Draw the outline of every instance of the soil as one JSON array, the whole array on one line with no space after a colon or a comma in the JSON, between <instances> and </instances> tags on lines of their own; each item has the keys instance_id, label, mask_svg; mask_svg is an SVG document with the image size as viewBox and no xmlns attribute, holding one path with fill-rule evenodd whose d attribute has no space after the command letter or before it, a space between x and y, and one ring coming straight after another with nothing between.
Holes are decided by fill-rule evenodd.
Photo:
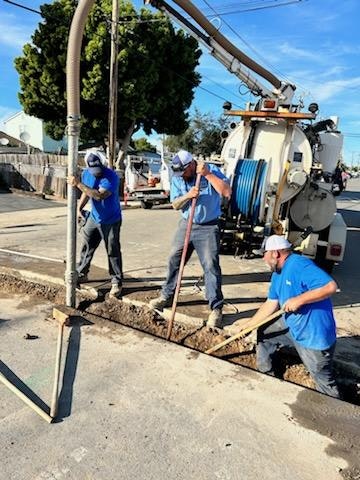
<instances>
[{"instance_id":1,"label":"soil","mask_svg":"<svg viewBox=\"0 0 360 480\"><path fill-rule=\"evenodd\" d=\"M109 299L107 295L100 295L97 301L83 298L76 311L72 310L71 314L92 322L99 322L108 321L124 325L161 338L166 338L167 330L167 321L156 312L146 307L142 307L116 299ZM203 352L228 338L221 330L202 326L187 325L174 322L171 338L172 341L196 351ZM0 288L3 293L22 293L43 298L55 304L65 304L65 291L63 287L49 286L31 282L8 275L1 274L0 279ZM284 349L274 358L274 366L275 376L299 385L313 389L314 383L294 350ZM245 338L234 341L212 354L221 359L250 368L255 369L256 362L254 345ZM360 378L355 378L353 372L342 370L335 364L335 371L340 389L344 400L360 405Z\"/></svg>"}]
</instances>

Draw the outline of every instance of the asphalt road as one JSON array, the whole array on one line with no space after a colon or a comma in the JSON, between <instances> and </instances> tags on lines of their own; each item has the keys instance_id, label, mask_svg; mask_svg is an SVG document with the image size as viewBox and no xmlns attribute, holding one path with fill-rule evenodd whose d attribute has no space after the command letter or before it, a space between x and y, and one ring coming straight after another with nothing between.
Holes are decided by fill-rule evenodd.
<instances>
[{"instance_id":1,"label":"asphalt road","mask_svg":"<svg viewBox=\"0 0 360 480\"><path fill-rule=\"evenodd\" d=\"M360 231L360 178L353 179L348 182L348 189L339 196L337 200L338 208L342 215L347 225L347 243L343 262L338 265L334 268L334 276L338 283L342 291L342 295L341 300L343 304L350 303L360 303L360 255L359 251Z\"/></svg>"},{"instance_id":2,"label":"asphalt road","mask_svg":"<svg viewBox=\"0 0 360 480\"><path fill-rule=\"evenodd\" d=\"M14 194L3 191L0 190L0 213L25 211L30 210L42 209L47 208L58 207L60 203L51 200L47 200L26 194Z\"/></svg>"}]
</instances>

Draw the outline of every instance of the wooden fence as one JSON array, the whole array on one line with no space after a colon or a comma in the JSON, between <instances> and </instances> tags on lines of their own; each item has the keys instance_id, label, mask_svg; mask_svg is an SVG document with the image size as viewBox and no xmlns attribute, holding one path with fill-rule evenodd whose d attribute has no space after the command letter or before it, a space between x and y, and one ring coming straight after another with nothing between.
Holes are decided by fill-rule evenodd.
<instances>
[{"instance_id":1,"label":"wooden fence","mask_svg":"<svg viewBox=\"0 0 360 480\"><path fill-rule=\"evenodd\" d=\"M66 198L67 188L66 182L68 157L64 155L40 154L10 154L0 154L0 183L7 187L42 193L49 195L53 195L60 198ZM83 166L83 159L79 157L79 166Z\"/></svg>"}]
</instances>

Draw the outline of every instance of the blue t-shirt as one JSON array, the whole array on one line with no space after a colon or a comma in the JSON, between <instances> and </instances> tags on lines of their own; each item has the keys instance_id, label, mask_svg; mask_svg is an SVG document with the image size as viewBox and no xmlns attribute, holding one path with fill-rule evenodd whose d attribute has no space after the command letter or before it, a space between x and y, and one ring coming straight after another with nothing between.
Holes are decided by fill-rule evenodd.
<instances>
[{"instance_id":1,"label":"blue t-shirt","mask_svg":"<svg viewBox=\"0 0 360 480\"><path fill-rule=\"evenodd\" d=\"M194 216L193 223L198 224L204 224L216 220L221 215L221 197L205 177L201 177L200 188L200 192L197 201ZM177 198L184 195L194 187L196 182L196 177L186 182L182 177L174 177L172 179L170 194L171 203ZM217 166L208 163L208 168L210 172L228 183L230 182ZM182 209L182 215L184 219L188 219L190 211L191 202L188 202Z\"/></svg>"},{"instance_id":2,"label":"blue t-shirt","mask_svg":"<svg viewBox=\"0 0 360 480\"><path fill-rule=\"evenodd\" d=\"M91 203L91 212L90 217L95 223L104 224L110 224L118 222L121 218L121 210L119 196L119 179L116 173L112 170L106 167L103 167L103 174L101 178L98 178L93 175L86 168L83 172L81 182L88 187L96 190L101 189L106 190L111 192L111 195L103 200L96 200L92 198L90 199Z\"/></svg>"},{"instance_id":3,"label":"blue t-shirt","mask_svg":"<svg viewBox=\"0 0 360 480\"><path fill-rule=\"evenodd\" d=\"M329 298L324 300L302 306L298 312L288 313L283 314L285 321L294 340L304 347L319 350L323 350L332 346L336 339L336 329L331 300ZM329 283L332 279L328 274L315 265L313 261L306 257L295 254L291 254L286 260L280 273L274 272L272 275L268 298L272 300L278 300L281 307L290 298L297 296L305 292L322 287Z\"/></svg>"}]
</instances>

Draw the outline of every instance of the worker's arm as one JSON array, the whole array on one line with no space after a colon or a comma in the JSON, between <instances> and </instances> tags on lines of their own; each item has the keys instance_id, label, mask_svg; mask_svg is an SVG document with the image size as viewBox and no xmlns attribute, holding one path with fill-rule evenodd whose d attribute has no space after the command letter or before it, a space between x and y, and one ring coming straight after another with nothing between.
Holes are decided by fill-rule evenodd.
<instances>
[{"instance_id":1,"label":"worker's arm","mask_svg":"<svg viewBox=\"0 0 360 480\"><path fill-rule=\"evenodd\" d=\"M220 195L226 198L230 199L231 195L231 188L229 184L225 181L213 173L211 173L206 163L202 162L198 162L196 171L206 178L216 191Z\"/></svg>"},{"instance_id":2,"label":"worker's arm","mask_svg":"<svg viewBox=\"0 0 360 480\"><path fill-rule=\"evenodd\" d=\"M89 197L84 193L82 193L78 203L77 210L77 216L79 221L82 217L83 216L82 211L84 207L85 207L89 200Z\"/></svg>"},{"instance_id":3,"label":"worker's arm","mask_svg":"<svg viewBox=\"0 0 360 480\"><path fill-rule=\"evenodd\" d=\"M85 207L89 200L89 198L87 194L83 192L79 200L78 207L78 211L80 212Z\"/></svg>"},{"instance_id":4,"label":"worker's arm","mask_svg":"<svg viewBox=\"0 0 360 480\"><path fill-rule=\"evenodd\" d=\"M105 189L99 188L98 190L87 187L86 185L82 183L78 177L74 176L68 176L67 179L68 184L74 187L76 187L84 194L88 197L92 198L99 201L103 200L109 197L112 193L111 191Z\"/></svg>"},{"instance_id":5,"label":"worker's arm","mask_svg":"<svg viewBox=\"0 0 360 480\"><path fill-rule=\"evenodd\" d=\"M183 208L192 198L197 198L199 195L199 188L198 188L194 186L185 195L181 196L178 197L173 200L172 205L175 210L179 210Z\"/></svg>"},{"instance_id":6,"label":"worker's arm","mask_svg":"<svg viewBox=\"0 0 360 480\"><path fill-rule=\"evenodd\" d=\"M255 322L263 320L274 313L279 309L279 304L277 300L267 299L260 307L253 317L251 318Z\"/></svg>"},{"instance_id":7,"label":"worker's arm","mask_svg":"<svg viewBox=\"0 0 360 480\"><path fill-rule=\"evenodd\" d=\"M334 294L337 290L337 286L336 282L332 280L328 283L322 287L311 290L292 298L288 299L282 307L285 312L295 312L304 305L313 303L318 302L327 298Z\"/></svg>"}]
</instances>

